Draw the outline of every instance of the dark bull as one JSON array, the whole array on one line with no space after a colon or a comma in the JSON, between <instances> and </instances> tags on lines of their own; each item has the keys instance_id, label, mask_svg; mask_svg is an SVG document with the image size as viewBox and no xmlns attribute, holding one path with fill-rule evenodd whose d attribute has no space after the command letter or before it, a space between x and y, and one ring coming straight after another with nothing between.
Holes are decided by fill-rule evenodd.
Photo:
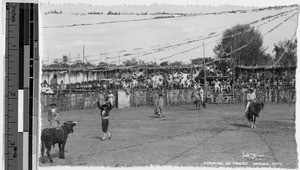
<instances>
[{"instance_id":1,"label":"dark bull","mask_svg":"<svg viewBox=\"0 0 300 170\"><path fill-rule=\"evenodd\" d=\"M42 163L45 163L44 154L45 147L47 149L46 153L51 164L53 161L50 155L51 147L51 145L58 143L59 149L59 157L63 159L65 158L64 151L65 145L69 134L74 132L73 128L77 123L78 122L66 121L62 126L58 127L53 127L44 129L41 134L41 147Z\"/></svg>"}]
</instances>

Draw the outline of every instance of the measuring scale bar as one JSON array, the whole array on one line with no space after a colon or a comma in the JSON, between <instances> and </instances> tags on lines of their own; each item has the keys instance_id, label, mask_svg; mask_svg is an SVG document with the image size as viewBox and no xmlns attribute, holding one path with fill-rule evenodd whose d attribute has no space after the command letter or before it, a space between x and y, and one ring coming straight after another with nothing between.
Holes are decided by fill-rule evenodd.
<instances>
[{"instance_id":1,"label":"measuring scale bar","mask_svg":"<svg viewBox=\"0 0 300 170\"><path fill-rule=\"evenodd\" d=\"M5 149L5 170L20 170L37 169L37 152L38 142L37 138L38 120L38 92L39 87L38 82L39 73L38 38L38 5L31 3L6 3L6 44L5 67ZM34 79L35 76L38 79Z\"/></svg>"}]
</instances>

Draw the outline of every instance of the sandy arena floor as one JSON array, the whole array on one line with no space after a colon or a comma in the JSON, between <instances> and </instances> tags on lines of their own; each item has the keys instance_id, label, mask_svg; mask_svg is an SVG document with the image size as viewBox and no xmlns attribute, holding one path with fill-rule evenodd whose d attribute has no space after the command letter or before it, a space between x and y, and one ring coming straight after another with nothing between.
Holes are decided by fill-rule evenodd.
<instances>
[{"instance_id":1,"label":"sandy arena floor","mask_svg":"<svg viewBox=\"0 0 300 170\"><path fill-rule=\"evenodd\" d=\"M244 117L244 104L225 104L221 105L208 105L207 110L198 111L194 110L194 105L180 105L166 106L164 109L167 115L165 118L156 118L153 114L153 107L144 107L120 109L113 109L110 114L110 119L109 130L113 135L111 140L99 141L102 136L100 117L98 109L88 110L78 110L62 112L61 116L64 121L70 120L79 122L74 128L74 133L69 135L65 150L65 159L58 158L58 146L51 150L52 157L54 161L51 165L49 161L39 166L55 166L59 165L80 166L110 166L114 167L123 166L145 166L154 165L189 166L242 167L267 167L290 168L297 168L297 156L295 134L295 119L294 115L295 105L283 104L266 104L264 110L262 110L261 115L257 120L257 129L252 129ZM48 126L45 113L42 114L42 128Z\"/></svg>"}]
</instances>

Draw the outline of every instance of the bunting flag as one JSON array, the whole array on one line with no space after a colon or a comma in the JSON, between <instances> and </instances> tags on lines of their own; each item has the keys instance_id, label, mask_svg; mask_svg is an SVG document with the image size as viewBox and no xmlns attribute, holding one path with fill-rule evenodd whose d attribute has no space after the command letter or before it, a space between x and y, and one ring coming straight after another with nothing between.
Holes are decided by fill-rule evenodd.
<instances>
[{"instance_id":1,"label":"bunting flag","mask_svg":"<svg viewBox=\"0 0 300 170\"><path fill-rule=\"evenodd\" d=\"M126 54L120 57L123 57L131 55L141 55L136 57L137 58L163 51L167 50L168 49L173 49L180 46L188 44L194 43L205 40L210 39L219 36L221 36L223 33L224 32L217 34L210 34L201 38L189 40L185 42L172 44L173 45L168 45L150 50L141 52L132 53ZM260 27L269 23L275 20L283 17L296 10L298 9L293 9L291 10L290 10L278 13L270 16L264 17L258 20L252 22L246 25L251 25L256 24L263 21L267 20L267 21L255 27ZM166 57L164 57L158 60L163 60L174 57L175 56L181 54L183 54L188 52L199 48L203 46L200 46L202 45L191 48L191 49L176 53ZM251 28L246 30L245 30L230 36L224 37L227 38L234 37L238 35L242 34L251 30ZM220 41L222 38L215 40L209 42L204 45L206 45ZM118 57L112 57L109 59L120 58ZM125 61L128 59L123 59L120 61ZM116 63L118 61L113 61L113 63Z\"/></svg>"},{"instance_id":2,"label":"bunting flag","mask_svg":"<svg viewBox=\"0 0 300 170\"><path fill-rule=\"evenodd\" d=\"M163 60L174 57L175 56L180 54L184 54L185 53L199 48L203 46L201 45L194 47L190 49L176 53L166 57L164 57L158 60ZM267 33L263 34L263 36L269 33L270 33L276 29L285 22L297 14L299 13L297 12L295 13L289 17L285 19L285 20L268 31ZM255 38L252 38L249 43L248 43L237 49L229 53L225 53L226 56L232 55L231 54L241 50L246 47L250 44L251 44L254 39ZM224 37L220 39L210 42L208 43L216 42L222 40L223 38L227 38L234 37L243 33L250 31L253 28L249 28L251 29L248 29L244 31L240 32L230 36ZM274 20L269 20L269 21L264 23L258 26L261 26L271 22L272 21ZM208 44L207 42L206 46Z\"/></svg>"},{"instance_id":3,"label":"bunting flag","mask_svg":"<svg viewBox=\"0 0 300 170\"><path fill-rule=\"evenodd\" d=\"M168 44L160 46L152 47L152 49L146 50L147 49L137 48L133 49L133 51L125 51L125 50L109 54L111 55L110 57L106 57L106 59L110 60L114 60L107 63L114 64L119 63L128 60L128 57L134 57L135 59L149 55L151 55L164 51L172 49L177 48L184 45L195 43L223 35L223 32L219 33L217 33L213 32L205 36L198 36L198 38L190 39L188 39L184 42L176 43L172 44ZM297 9L292 9L274 14L274 15L267 16L249 23L246 25L250 25L259 24L259 25L253 27L260 27L286 16L287 15L293 12L299 8L295 8ZM176 53L159 59L161 61L171 58L175 56L189 52L200 48L203 45L198 45L198 46L179 52ZM228 38L237 36L241 34L243 34L251 30L251 28L248 29L237 33L236 34L225 37L220 38L216 40L209 41L204 45L212 44L220 41L224 38ZM276 29L285 22L298 13L298 12L293 15L285 19L284 21L273 28L266 33L267 34L275 30ZM228 54L224 54L227 56L242 49L246 47L248 45L245 45ZM94 23L97 24L104 24L107 22L100 22L98 23ZM123 22L130 22L131 20L124 20L126 21L120 21ZM101 61L99 60L90 60L93 61ZM133 20L131 21L136 21L138 20ZM118 22L116 21L111 21L114 22ZM89 24L85 24L83 25L87 25ZM251 43L253 40L252 38Z\"/></svg>"}]
</instances>

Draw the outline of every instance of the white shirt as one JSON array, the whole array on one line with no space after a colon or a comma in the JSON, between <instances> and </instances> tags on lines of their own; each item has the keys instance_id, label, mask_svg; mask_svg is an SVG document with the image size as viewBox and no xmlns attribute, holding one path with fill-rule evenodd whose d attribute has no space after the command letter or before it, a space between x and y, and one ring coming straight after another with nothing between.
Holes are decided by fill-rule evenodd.
<instances>
[{"instance_id":1,"label":"white shirt","mask_svg":"<svg viewBox=\"0 0 300 170\"><path fill-rule=\"evenodd\" d=\"M157 79L157 75L156 75L152 77L152 84L153 88L157 87L157 82L158 84Z\"/></svg>"},{"instance_id":2,"label":"white shirt","mask_svg":"<svg viewBox=\"0 0 300 170\"><path fill-rule=\"evenodd\" d=\"M255 92L251 93L248 93L247 96L247 100L252 100L256 99L256 97Z\"/></svg>"},{"instance_id":3,"label":"white shirt","mask_svg":"<svg viewBox=\"0 0 300 170\"><path fill-rule=\"evenodd\" d=\"M199 92L201 96L202 98L204 93L203 89L200 89Z\"/></svg>"},{"instance_id":4,"label":"white shirt","mask_svg":"<svg viewBox=\"0 0 300 170\"><path fill-rule=\"evenodd\" d=\"M173 74L173 77L176 78L178 77L178 73L177 72Z\"/></svg>"},{"instance_id":5,"label":"white shirt","mask_svg":"<svg viewBox=\"0 0 300 170\"><path fill-rule=\"evenodd\" d=\"M216 81L215 84L215 86L220 86L220 81Z\"/></svg>"},{"instance_id":6,"label":"white shirt","mask_svg":"<svg viewBox=\"0 0 300 170\"><path fill-rule=\"evenodd\" d=\"M187 78L187 76L190 74L183 73L183 78L186 82Z\"/></svg>"},{"instance_id":7,"label":"white shirt","mask_svg":"<svg viewBox=\"0 0 300 170\"><path fill-rule=\"evenodd\" d=\"M113 107L114 103L114 96L111 92L109 95L108 93L108 97L107 95L109 101Z\"/></svg>"}]
</instances>

